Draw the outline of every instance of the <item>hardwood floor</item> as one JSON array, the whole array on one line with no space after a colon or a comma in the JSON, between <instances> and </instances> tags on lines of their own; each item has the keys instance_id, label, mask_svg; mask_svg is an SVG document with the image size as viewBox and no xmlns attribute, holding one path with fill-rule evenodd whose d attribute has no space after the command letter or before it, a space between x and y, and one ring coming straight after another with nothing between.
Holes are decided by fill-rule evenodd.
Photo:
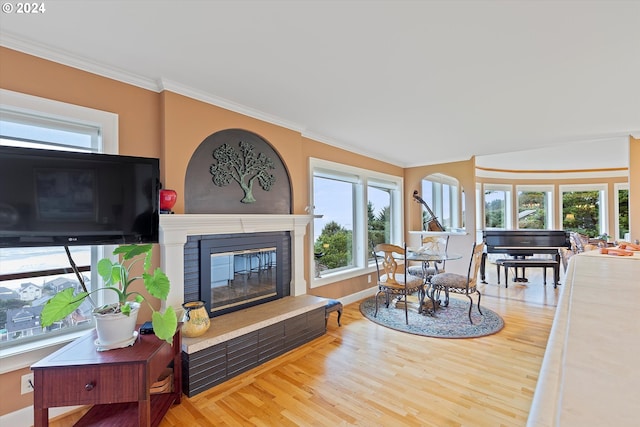
<instances>
[{"instance_id":1,"label":"hardwood floor","mask_svg":"<svg viewBox=\"0 0 640 427\"><path fill-rule=\"evenodd\" d=\"M422 337L398 332L373 324L360 314L357 303L346 306L342 318L342 327L337 326L335 314L330 317L327 334L295 350L192 398L183 397L182 404L170 408L160 427L190 426L347 426L524 426L526 422L560 290L554 289L552 284L542 285L542 274L533 270L528 273L529 284L510 283L507 289L496 284L495 272L487 271L489 284L481 286L482 305L499 313L505 321L505 328L495 335L473 339L442 339ZM55 427L71 425L72 419L67 418L51 423Z\"/></svg>"}]
</instances>

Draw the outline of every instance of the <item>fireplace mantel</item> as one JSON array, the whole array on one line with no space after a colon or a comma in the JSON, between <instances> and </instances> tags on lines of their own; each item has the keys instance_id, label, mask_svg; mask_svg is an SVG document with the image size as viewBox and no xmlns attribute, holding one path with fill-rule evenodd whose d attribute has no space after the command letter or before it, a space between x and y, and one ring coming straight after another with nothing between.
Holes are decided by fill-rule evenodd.
<instances>
[{"instance_id":1,"label":"fireplace mantel","mask_svg":"<svg viewBox=\"0 0 640 427\"><path fill-rule=\"evenodd\" d=\"M307 285L304 275L304 251L307 226L313 219L312 215L249 214L245 215L231 214L168 214L160 215L159 228L159 237L161 248L161 266L171 281L171 289L166 304L180 311L184 296L184 246L189 235L204 235L285 231L291 232L291 251L292 257L290 295L297 296L306 294Z\"/></svg>"}]
</instances>

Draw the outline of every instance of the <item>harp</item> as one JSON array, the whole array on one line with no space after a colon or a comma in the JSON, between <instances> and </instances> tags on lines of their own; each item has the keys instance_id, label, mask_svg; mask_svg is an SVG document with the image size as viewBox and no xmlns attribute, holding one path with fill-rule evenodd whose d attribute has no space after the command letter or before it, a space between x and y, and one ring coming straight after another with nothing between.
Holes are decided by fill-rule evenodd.
<instances>
[{"instance_id":1,"label":"harp","mask_svg":"<svg viewBox=\"0 0 640 427\"><path fill-rule=\"evenodd\" d=\"M415 201L421 203L425 207L427 211L430 216L430 218L426 220L424 224L424 228L428 231L445 231L444 227L440 223L429 206L427 204L419 195L418 191L416 189L413 193L413 197Z\"/></svg>"}]
</instances>

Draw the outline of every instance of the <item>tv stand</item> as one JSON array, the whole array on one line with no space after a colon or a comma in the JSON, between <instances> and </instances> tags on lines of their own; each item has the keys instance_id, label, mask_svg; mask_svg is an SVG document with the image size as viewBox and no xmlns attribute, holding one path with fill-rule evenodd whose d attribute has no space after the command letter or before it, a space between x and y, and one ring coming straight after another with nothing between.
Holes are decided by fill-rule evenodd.
<instances>
[{"instance_id":1,"label":"tv stand","mask_svg":"<svg viewBox=\"0 0 640 427\"><path fill-rule=\"evenodd\" d=\"M94 344L97 337L95 330L69 344L33 365L34 377L34 427L48 426L48 407L83 405L94 405L75 426L116 425L120 427L133 426L158 426L171 405L180 403L182 387L181 374L181 337L179 327L171 345L151 334L139 335L134 345L120 349L98 352ZM168 393L150 395L150 387L169 365L173 368L173 386Z\"/></svg>"}]
</instances>

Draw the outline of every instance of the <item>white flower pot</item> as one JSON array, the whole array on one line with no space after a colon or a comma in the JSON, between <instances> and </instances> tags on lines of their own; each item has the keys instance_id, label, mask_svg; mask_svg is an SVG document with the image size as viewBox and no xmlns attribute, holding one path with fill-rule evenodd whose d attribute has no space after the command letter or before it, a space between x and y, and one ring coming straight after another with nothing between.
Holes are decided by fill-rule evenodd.
<instances>
[{"instance_id":1,"label":"white flower pot","mask_svg":"<svg viewBox=\"0 0 640 427\"><path fill-rule=\"evenodd\" d=\"M129 316L121 313L109 314L98 314L94 313L98 338L96 341L96 346L103 350L125 347L131 345L135 339L135 330L140 303L130 303L131 309Z\"/></svg>"}]
</instances>

